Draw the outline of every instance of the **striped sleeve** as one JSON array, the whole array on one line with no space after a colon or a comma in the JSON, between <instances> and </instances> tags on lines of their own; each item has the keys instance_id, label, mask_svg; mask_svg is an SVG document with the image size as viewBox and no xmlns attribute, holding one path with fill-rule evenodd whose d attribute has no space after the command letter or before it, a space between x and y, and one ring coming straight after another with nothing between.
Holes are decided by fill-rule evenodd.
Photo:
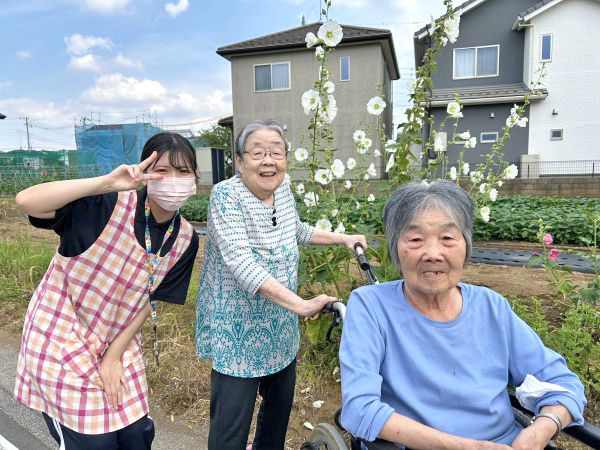
<instances>
[{"instance_id":1,"label":"striped sleeve","mask_svg":"<svg viewBox=\"0 0 600 450\"><path fill-rule=\"evenodd\" d=\"M256 262L249 242L241 204L231 193L227 187L217 185L211 195L209 206L208 231L214 238L224 264L229 270L234 278L241 287L251 295L255 295L260 286L269 276L265 269Z\"/></svg>"}]
</instances>

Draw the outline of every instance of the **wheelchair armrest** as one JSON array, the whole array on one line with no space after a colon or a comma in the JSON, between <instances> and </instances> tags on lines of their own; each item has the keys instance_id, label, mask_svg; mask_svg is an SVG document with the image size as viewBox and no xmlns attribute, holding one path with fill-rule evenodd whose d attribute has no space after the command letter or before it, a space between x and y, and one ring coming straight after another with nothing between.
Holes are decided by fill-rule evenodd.
<instances>
[{"instance_id":1,"label":"wheelchair armrest","mask_svg":"<svg viewBox=\"0 0 600 450\"><path fill-rule=\"evenodd\" d=\"M585 422L583 426L573 426L562 429L562 432L571 437L593 448L600 448L600 428ZM532 412L524 408L518 401L514 393L510 392L509 394L512 407L532 417Z\"/></svg>"}]
</instances>

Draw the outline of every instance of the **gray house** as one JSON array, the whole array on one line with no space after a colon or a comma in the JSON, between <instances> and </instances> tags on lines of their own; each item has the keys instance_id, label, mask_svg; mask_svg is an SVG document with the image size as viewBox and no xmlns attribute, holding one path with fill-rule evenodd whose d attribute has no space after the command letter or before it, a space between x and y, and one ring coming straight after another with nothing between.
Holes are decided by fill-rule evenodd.
<instances>
[{"instance_id":1,"label":"gray house","mask_svg":"<svg viewBox=\"0 0 600 450\"><path fill-rule=\"evenodd\" d=\"M312 88L319 71L320 64L315 57L314 50L306 47L305 37L308 32L316 33L322 23L318 22L217 48L217 53L231 62L233 117L232 121L234 137L244 125L252 120L271 118L282 124L291 143L291 150L301 147L309 148L308 133L309 116L305 115L301 102L302 93ZM338 113L332 124L334 142L338 149L337 156L343 160L355 155L355 147L352 136L356 129L366 124L373 133L377 123L377 117L369 114L366 107L368 100L377 95L377 85L382 84L383 93L388 106L383 114L388 137L392 136L392 81L400 78L391 32L388 30L342 25L344 35L335 52L328 56L328 69L334 73L331 79L335 85L334 95L337 103ZM381 157L374 161L379 177L383 174L384 163Z\"/></svg>"},{"instance_id":2,"label":"gray house","mask_svg":"<svg viewBox=\"0 0 600 450\"><path fill-rule=\"evenodd\" d=\"M431 114L435 117L434 130L446 115L446 107L456 93L461 98L464 108L457 133L468 131L478 139L477 148L465 152L465 161L472 165L480 162L499 136L514 103L522 102L542 64L546 64L548 74L540 94L530 96L531 104L524 115L530 119L526 128L513 128L503 149L506 161L519 165L523 163L520 177L550 174L552 170L548 165L536 164L537 169L528 174L525 170L531 162L563 162L598 159L599 155L592 133L600 124L597 114L588 114L600 100L600 91L598 50L600 42L597 31L600 26L600 2L595 0L470 0L455 8L456 15L460 15L460 34L455 44L448 43L437 56L437 71L433 77L434 88L431 98ZM431 45L430 25L416 32L414 36L415 62L418 67L427 48ZM450 164L456 161L461 145L450 145L447 150L447 157ZM583 93L578 79L586 85ZM447 133L452 133L452 127L446 127Z\"/></svg>"}]
</instances>

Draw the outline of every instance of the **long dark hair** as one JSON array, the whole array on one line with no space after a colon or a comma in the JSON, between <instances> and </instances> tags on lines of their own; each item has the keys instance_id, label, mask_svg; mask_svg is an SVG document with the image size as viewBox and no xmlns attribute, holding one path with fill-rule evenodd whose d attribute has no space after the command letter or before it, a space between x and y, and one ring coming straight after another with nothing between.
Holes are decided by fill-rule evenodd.
<instances>
[{"instance_id":1,"label":"long dark hair","mask_svg":"<svg viewBox=\"0 0 600 450\"><path fill-rule=\"evenodd\" d=\"M193 172L197 178L197 168L196 153L190 142L178 133L170 132L161 132L151 137L144 146L141 156L141 161L146 160L155 150L157 153L157 157L152 166L152 168L165 152L169 152L169 162L173 167L178 168L184 167Z\"/></svg>"}]
</instances>

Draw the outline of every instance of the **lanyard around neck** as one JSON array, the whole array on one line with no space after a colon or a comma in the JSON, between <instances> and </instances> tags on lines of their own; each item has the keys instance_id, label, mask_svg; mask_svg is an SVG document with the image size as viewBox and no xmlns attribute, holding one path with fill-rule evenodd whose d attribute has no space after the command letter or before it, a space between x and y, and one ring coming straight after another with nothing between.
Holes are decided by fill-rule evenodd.
<instances>
[{"instance_id":1,"label":"lanyard around neck","mask_svg":"<svg viewBox=\"0 0 600 450\"><path fill-rule=\"evenodd\" d=\"M175 220L179 214L179 211L176 211L163 238L161 245L154 255L152 254L151 247L151 238L149 228L150 207L148 197L146 197L145 204L145 239L147 258L147 263L149 270L149 277L148 281L150 293L154 285L156 267L160 258L160 252L166 242L173 232ZM158 367L158 359L159 351L157 337L157 326L156 301L150 298L152 327L154 338L154 346L153 353Z\"/></svg>"}]
</instances>

